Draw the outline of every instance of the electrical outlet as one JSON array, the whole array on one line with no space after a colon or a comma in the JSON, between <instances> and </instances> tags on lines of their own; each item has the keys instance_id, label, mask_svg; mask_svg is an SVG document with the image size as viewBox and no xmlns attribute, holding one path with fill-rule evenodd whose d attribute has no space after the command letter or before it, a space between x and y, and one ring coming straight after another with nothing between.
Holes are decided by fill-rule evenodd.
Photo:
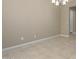
<instances>
[{"instance_id":1,"label":"electrical outlet","mask_svg":"<svg viewBox=\"0 0 79 59\"><path fill-rule=\"evenodd\" d=\"M24 40L24 37L22 35L21 40Z\"/></svg>"}]
</instances>

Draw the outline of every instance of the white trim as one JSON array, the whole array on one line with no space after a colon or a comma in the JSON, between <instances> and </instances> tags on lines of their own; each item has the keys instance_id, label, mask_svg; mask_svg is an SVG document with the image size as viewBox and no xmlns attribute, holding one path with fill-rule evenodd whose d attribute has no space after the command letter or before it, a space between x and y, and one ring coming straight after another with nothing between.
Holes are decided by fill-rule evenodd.
<instances>
[{"instance_id":1,"label":"white trim","mask_svg":"<svg viewBox=\"0 0 79 59\"><path fill-rule=\"evenodd\" d=\"M60 36L67 37L69 37L69 35L64 34L60 34Z\"/></svg>"},{"instance_id":2,"label":"white trim","mask_svg":"<svg viewBox=\"0 0 79 59\"><path fill-rule=\"evenodd\" d=\"M11 50L13 50L20 47L28 46L28 45L40 42L46 40L53 38L55 38L61 35L56 35L54 36L53 36L46 38L33 41L26 43L14 46L2 49L2 52L7 52Z\"/></svg>"}]
</instances>

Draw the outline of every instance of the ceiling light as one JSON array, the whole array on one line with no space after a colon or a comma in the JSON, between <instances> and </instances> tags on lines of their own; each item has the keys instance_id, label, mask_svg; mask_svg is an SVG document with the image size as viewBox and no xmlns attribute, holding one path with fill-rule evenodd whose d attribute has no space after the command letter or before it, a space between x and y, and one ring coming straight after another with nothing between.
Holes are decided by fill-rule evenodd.
<instances>
[{"instance_id":1,"label":"ceiling light","mask_svg":"<svg viewBox=\"0 0 79 59\"><path fill-rule=\"evenodd\" d=\"M62 5L66 5L68 1L69 0L52 0L52 3L57 6Z\"/></svg>"}]
</instances>

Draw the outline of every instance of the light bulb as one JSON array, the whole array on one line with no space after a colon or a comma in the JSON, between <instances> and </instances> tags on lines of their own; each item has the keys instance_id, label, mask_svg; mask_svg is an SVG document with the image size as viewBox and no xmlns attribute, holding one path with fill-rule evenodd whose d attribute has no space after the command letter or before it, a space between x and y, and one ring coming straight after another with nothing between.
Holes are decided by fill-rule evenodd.
<instances>
[{"instance_id":1,"label":"light bulb","mask_svg":"<svg viewBox=\"0 0 79 59\"><path fill-rule=\"evenodd\" d=\"M55 3L55 0L52 0L52 3Z\"/></svg>"},{"instance_id":2,"label":"light bulb","mask_svg":"<svg viewBox=\"0 0 79 59\"><path fill-rule=\"evenodd\" d=\"M56 1L56 5L58 6L59 5L59 1Z\"/></svg>"},{"instance_id":3,"label":"light bulb","mask_svg":"<svg viewBox=\"0 0 79 59\"><path fill-rule=\"evenodd\" d=\"M63 1L63 5L66 5L66 1Z\"/></svg>"}]
</instances>

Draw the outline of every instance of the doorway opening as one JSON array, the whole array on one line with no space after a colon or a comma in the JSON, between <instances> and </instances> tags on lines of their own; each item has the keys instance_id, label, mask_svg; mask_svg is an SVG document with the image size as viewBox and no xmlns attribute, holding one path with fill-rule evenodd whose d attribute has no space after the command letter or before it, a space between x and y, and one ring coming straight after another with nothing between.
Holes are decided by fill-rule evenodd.
<instances>
[{"instance_id":1,"label":"doorway opening","mask_svg":"<svg viewBox=\"0 0 79 59\"><path fill-rule=\"evenodd\" d=\"M69 34L76 35L76 7L70 7L69 10Z\"/></svg>"}]
</instances>

